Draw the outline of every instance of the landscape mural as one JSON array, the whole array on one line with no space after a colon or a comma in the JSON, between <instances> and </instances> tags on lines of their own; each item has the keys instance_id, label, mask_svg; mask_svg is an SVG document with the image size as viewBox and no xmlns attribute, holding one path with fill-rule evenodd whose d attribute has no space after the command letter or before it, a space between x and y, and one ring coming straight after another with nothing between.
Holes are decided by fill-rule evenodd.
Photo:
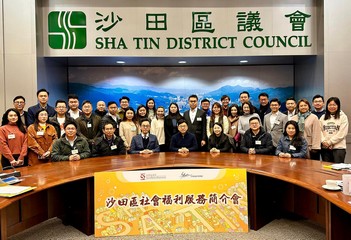
<instances>
[{"instance_id":1,"label":"landscape mural","mask_svg":"<svg viewBox=\"0 0 351 240\"><path fill-rule=\"evenodd\" d=\"M148 98L154 98L157 106L163 106L167 109L171 102L177 102L182 113L188 109L187 100L188 96L192 94L197 94L199 101L204 98L208 99L213 103L220 100L221 96L225 94L230 96L232 103L239 103L239 94L243 91L247 91L250 93L251 101L255 106L259 106L258 96L261 92L265 92L269 94L270 99L276 97L284 103L287 97L293 96L293 66L287 65L280 65L278 66L212 66L190 67L69 67L69 92L77 94L81 102L86 99L90 100L95 108L96 101L104 100L106 103L113 100L117 102L121 96L128 96L131 100L130 105L136 109L139 104L145 104ZM281 107L286 107L283 103Z\"/></svg>"}]
</instances>

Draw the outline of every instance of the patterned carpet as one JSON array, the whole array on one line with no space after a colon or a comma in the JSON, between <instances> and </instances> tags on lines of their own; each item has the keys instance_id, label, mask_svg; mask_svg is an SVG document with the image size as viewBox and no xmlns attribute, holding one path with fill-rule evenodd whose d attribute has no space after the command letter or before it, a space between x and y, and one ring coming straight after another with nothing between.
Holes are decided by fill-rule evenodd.
<instances>
[{"instance_id":1,"label":"patterned carpet","mask_svg":"<svg viewBox=\"0 0 351 240\"><path fill-rule=\"evenodd\" d=\"M304 240L306 239L311 240L320 240L326 238L324 229L308 221L303 220L295 221L297 220L280 219L274 221L257 231L250 230L249 233L222 233L190 234L175 234L143 236L133 236L115 237L99 238L106 240L112 239L127 240L158 240L162 239L173 240L193 240L198 239L225 240L233 240L237 239L244 240L295 240L299 239ZM57 240L68 239L72 240L97 239L93 236L87 236L74 228L70 226L64 226L59 218L54 218L44 222L25 231L9 238L11 240L33 240L50 239Z\"/></svg>"}]
</instances>

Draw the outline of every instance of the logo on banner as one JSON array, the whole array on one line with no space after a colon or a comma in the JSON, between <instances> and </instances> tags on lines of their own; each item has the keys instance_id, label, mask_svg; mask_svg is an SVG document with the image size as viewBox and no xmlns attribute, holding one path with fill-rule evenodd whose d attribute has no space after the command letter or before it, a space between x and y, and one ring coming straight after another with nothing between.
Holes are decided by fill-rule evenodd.
<instances>
[{"instance_id":1,"label":"logo on banner","mask_svg":"<svg viewBox=\"0 0 351 240\"><path fill-rule=\"evenodd\" d=\"M48 34L49 46L53 49L83 49L87 46L86 16L84 12L78 11L51 11L48 16Z\"/></svg>"},{"instance_id":2,"label":"logo on banner","mask_svg":"<svg viewBox=\"0 0 351 240\"><path fill-rule=\"evenodd\" d=\"M140 180L145 180L146 178L145 173L141 173L140 176Z\"/></svg>"}]
</instances>

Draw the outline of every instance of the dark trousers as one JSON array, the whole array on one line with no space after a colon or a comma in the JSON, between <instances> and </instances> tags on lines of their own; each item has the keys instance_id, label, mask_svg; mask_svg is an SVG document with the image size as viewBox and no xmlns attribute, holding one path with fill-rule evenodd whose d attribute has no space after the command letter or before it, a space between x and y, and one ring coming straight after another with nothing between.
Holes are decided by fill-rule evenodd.
<instances>
[{"instance_id":1,"label":"dark trousers","mask_svg":"<svg viewBox=\"0 0 351 240\"><path fill-rule=\"evenodd\" d=\"M322 159L323 161L339 163L344 163L345 158L346 154L346 149L322 149L321 151Z\"/></svg>"},{"instance_id":2,"label":"dark trousers","mask_svg":"<svg viewBox=\"0 0 351 240\"><path fill-rule=\"evenodd\" d=\"M4 168L7 169L8 169L12 168L10 162L10 160L6 158L2 155L1 162L3 170ZM24 164L21 166L16 166L15 168L19 167L28 166L28 159L27 157L28 156L24 157ZM18 160L19 154L14 154L13 157L16 159L14 160Z\"/></svg>"},{"instance_id":3,"label":"dark trousers","mask_svg":"<svg viewBox=\"0 0 351 240\"><path fill-rule=\"evenodd\" d=\"M309 151L309 159L314 160L318 160L319 162L320 158L320 150L313 149Z\"/></svg>"}]
</instances>

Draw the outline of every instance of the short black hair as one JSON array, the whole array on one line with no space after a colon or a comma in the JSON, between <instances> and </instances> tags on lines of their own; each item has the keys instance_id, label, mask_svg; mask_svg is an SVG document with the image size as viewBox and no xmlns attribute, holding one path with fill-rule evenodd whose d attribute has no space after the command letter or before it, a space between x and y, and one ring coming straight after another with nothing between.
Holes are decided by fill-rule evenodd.
<instances>
[{"instance_id":1,"label":"short black hair","mask_svg":"<svg viewBox=\"0 0 351 240\"><path fill-rule=\"evenodd\" d=\"M102 129L105 129L105 126L109 124L111 124L113 127L114 128L116 129L117 125L116 127L116 123L114 123L111 121L103 121L102 124Z\"/></svg>"},{"instance_id":2,"label":"short black hair","mask_svg":"<svg viewBox=\"0 0 351 240\"><path fill-rule=\"evenodd\" d=\"M130 102L130 98L126 96L122 96L119 100L120 103L123 99L125 99L129 102Z\"/></svg>"},{"instance_id":3,"label":"short black hair","mask_svg":"<svg viewBox=\"0 0 351 240\"><path fill-rule=\"evenodd\" d=\"M84 100L82 104L83 107L85 104L90 104L92 107L92 105L91 101L87 100Z\"/></svg>"},{"instance_id":4,"label":"short black hair","mask_svg":"<svg viewBox=\"0 0 351 240\"><path fill-rule=\"evenodd\" d=\"M194 94L193 94L189 96L188 99L189 100L191 98L196 98L198 101L198 96Z\"/></svg>"},{"instance_id":5,"label":"short black hair","mask_svg":"<svg viewBox=\"0 0 351 240\"><path fill-rule=\"evenodd\" d=\"M64 128L65 130L67 126L71 124L75 126L76 130L77 129L77 125L76 121L72 120L69 120L64 123Z\"/></svg>"},{"instance_id":6,"label":"short black hair","mask_svg":"<svg viewBox=\"0 0 351 240\"><path fill-rule=\"evenodd\" d=\"M118 107L118 104L114 101L109 101L107 105L108 107L113 104L116 104Z\"/></svg>"},{"instance_id":7,"label":"short black hair","mask_svg":"<svg viewBox=\"0 0 351 240\"><path fill-rule=\"evenodd\" d=\"M290 100L294 101L296 104L296 101L294 97L288 97L286 100L286 102Z\"/></svg>"},{"instance_id":8,"label":"short black hair","mask_svg":"<svg viewBox=\"0 0 351 240\"><path fill-rule=\"evenodd\" d=\"M144 122L146 121L150 124L151 123L149 119L147 118L144 118L140 119L139 123L140 121L140 125Z\"/></svg>"},{"instance_id":9,"label":"short black hair","mask_svg":"<svg viewBox=\"0 0 351 240\"><path fill-rule=\"evenodd\" d=\"M230 97L227 95L223 95L220 100L222 101L226 98L228 98L230 102Z\"/></svg>"},{"instance_id":10,"label":"short black hair","mask_svg":"<svg viewBox=\"0 0 351 240\"><path fill-rule=\"evenodd\" d=\"M258 95L258 100L261 96L269 98L269 95L267 93L263 92Z\"/></svg>"},{"instance_id":11,"label":"short black hair","mask_svg":"<svg viewBox=\"0 0 351 240\"><path fill-rule=\"evenodd\" d=\"M49 97L49 93L46 89L42 88L43 89L39 89L37 92L37 96L38 96L40 92L46 92Z\"/></svg>"},{"instance_id":12,"label":"short black hair","mask_svg":"<svg viewBox=\"0 0 351 240\"><path fill-rule=\"evenodd\" d=\"M209 100L205 98L206 99L201 100L201 103L206 102L210 103L210 101Z\"/></svg>"},{"instance_id":13,"label":"short black hair","mask_svg":"<svg viewBox=\"0 0 351 240\"><path fill-rule=\"evenodd\" d=\"M258 120L260 123L260 118L256 116L254 116L250 118L249 121L250 122L254 120Z\"/></svg>"},{"instance_id":14,"label":"short black hair","mask_svg":"<svg viewBox=\"0 0 351 240\"><path fill-rule=\"evenodd\" d=\"M26 101L24 97L20 95L18 96L17 96L13 99L13 103L14 102L19 99L23 99L25 103L25 101Z\"/></svg>"},{"instance_id":15,"label":"short black hair","mask_svg":"<svg viewBox=\"0 0 351 240\"><path fill-rule=\"evenodd\" d=\"M75 99L79 100L78 95L74 94L69 94L68 96L68 100L71 99Z\"/></svg>"},{"instance_id":16,"label":"short black hair","mask_svg":"<svg viewBox=\"0 0 351 240\"><path fill-rule=\"evenodd\" d=\"M248 91L243 91L239 94L239 98L242 94L247 94L250 99L250 95Z\"/></svg>"},{"instance_id":17,"label":"short black hair","mask_svg":"<svg viewBox=\"0 0 351 240\"><path fill-rule=\"evenodd\" d=\"M314 96L312 100L313 101L317 98L322 98L323 103L324 101L324 97L321 95L318 94Z\"/></svg>"},{"instance_id":18,"label":"short black hair","mask_svg":"<svg viewBox=\"0 0 351 240\"><path fill-rule=\"evenodd\" d=\"M186 123L187 125L187 123L184 118L182 118L178 120L177 124L178 126L183 123Z\"/></svg>"},{"instance_id":19,"label":"short black hair","mask_svg":"<svg viewBox=\"0 0 351 240\"><path fill-rule=\"evenodd\" d=\"M62 99L58 99L55 104L55 108L58 104L59 103L65 103L66 107L67 105L66 101Z\"/></svg>"},{"instance_id":20,"label":"short black hair","mask_svg":"<svg viewBox=\"0 0 351 240\"><path fill-rule=\"evenodd\" d=\"M273 102L277 102L280 106L281 104L281 103L279 99L278 98L274 98L270 100L270 104Z\"/></svg>"}]
</instances>

